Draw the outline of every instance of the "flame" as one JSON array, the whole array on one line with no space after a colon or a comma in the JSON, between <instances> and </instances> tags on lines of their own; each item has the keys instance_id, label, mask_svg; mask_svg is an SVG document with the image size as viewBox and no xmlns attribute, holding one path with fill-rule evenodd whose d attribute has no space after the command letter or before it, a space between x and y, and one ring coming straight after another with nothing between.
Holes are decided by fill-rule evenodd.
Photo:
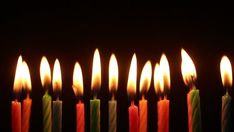
<instances>
[{"instance_id":1,"label":"flame","mask_svg":"<svg viewBox=\"0 0 234 132\"><path fill-rule=\"evenodd\" d=\"M83 80L81 67L79 63L77 61L75 64L73 75L73 87L72 85L75 94L76 96L80 96L83 95Z\"/></svg>"},{"instance_id":2,"label":"flame","mask_svg":"<svg viewBox=\"0 0 234 132\"><path fill-rule=\"evenodd\" d=\"M169 91L170 87L170 70L168 61L165 54L162 54L160 61L160 66L162 71L160 72L162 72L163 84L163 90L166 89L168 89Z\"/></svg>"},{"instance_id":3,"label":"flame","mask_svg":"<svg viewBox=\"0 0 234 132\"><path fill-rule=\"evenodd\" d=\"M118 87L118 67L117 60L114 54L112 54L110 59L109 66L109 91L116 91Z\"/></svg>"},{"instance_id":4,"label":"flame","mask_svg":"<svg viewBox=\"0 0 234 132\"><path fill-rule=\"evenodd\" d=\"M61 91L62 87L62 83L61 72L60 64L58 59L56 59L54 64L53 73L53 81L52 79L53 83L53 91Z\"/></svg>"},{"instance_id":5,"label":"flame","mask_svg":"<svg viewBox=\"0 0 234 132\"><path fill-rule=\"evenodd\" d=\"M222 81L223 86L227 87L231 87L232 85L232 68L231 63L227 56L223 56L220 63L220 69Z\"/></svg>"},{"instance_id":6,"label":"flame","mask_svg":"<svg viewBox=\"0 0 234 132\"><path fill-rule=\"evenodd\" d=\"M24 61L23 60L22 67L22 74L23 72L22 76L23 88L29 91L31 91L31 81L29 69L27 63Z\"/></svg>"},{"instance_id":7,"label":"flame","mask_svg":"<svg viewBox=\"0 0 234 132\"><path fill-rule=\"evenodd\" d=\"M197 76L195 66L192 60L185 50L183 48L181 51L182 61L181 68L183 79L185 84L188 85L193 81L196 80Z\"/></svg>"},{"instance_id":8,"label":"flame","mask_svg":"<svg viewBox=\"0 0 234 132\"><path fill-rule=\"evenodd\" d=\"M92 77L91 88L94 90L98 90L101 86L101 68L100 55L98 49L96 49L94 53L93 62L92 73Z\"/></svg>"},{"instance_id":9,"label":"flame","mask_svg":"<svg viewBox=\"0 0 234 132\"><path fill-rule=\"evenodd\" d=\"M142 94L146 92L148 92L151 82L152 74L152 66L150 61L147 61L142 70L140 80L140 91Z\"/></svg>"},{"instance_id":10,"label":"flame","mask_svg":"<svg viewBox=\"0 0 234 132\"><path fill-rule=\"evenodd\" d=\"M127 91L129 95L135 95L136 91L136 87L137 73L137 62L136 55L135 52L132 58L129 72L127 86Z\"/></svg>"},{"instance_id":11,"label":"flame","mask_svg":"<svg viewBox=\"0 0 234 132\"><path fill-rule=\"evenodd\" d=\"M40 67L40 76L42 85L44 88L47 84L48 87L51 83L51 72L49 64L45 56L43 56L41 60Z\"/></svg>"},{"instance_id":12,"label":"flame","mask_svg":"<svg viewBox=\"0 0 234 132\"><path fill-rule=\"evenodd\" d=\"M163 93L164 89L163 86L164 88L163 84L164 86L163 81L162 71L160 66L157 62L154 69L154 85L155 91L157 94L162 93Z\"/></svg>"},{"instance_id":13,"label":"flame","mask_svg":"<svg viewBox=\"0 0 234 132\"><path fill-rule=\"evenodd\" d=\"M21 91L23 83L22 85L22 62L23 64L22 60L22 56L20 55L18 59L16 69L14 81L13 89L14 93L19 93Z\"/></svg>"}]
</instances>

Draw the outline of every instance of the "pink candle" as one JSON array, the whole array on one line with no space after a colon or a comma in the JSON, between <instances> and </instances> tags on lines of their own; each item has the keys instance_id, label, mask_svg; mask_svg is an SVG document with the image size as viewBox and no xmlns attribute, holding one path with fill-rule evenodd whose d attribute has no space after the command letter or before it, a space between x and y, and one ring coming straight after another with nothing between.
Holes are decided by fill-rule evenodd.
<instances>
[{"instance_id":1,"label":"pink candle","mask_svg":"<svg viewBox=\"0 0 234 132\"><path fill-rule=\"evenodd\" d=\"M134 102L132 102L131 105L128 110L129 112L129 132L138 132L139 131L138 128L139 127L138 124L138 119L139 121L138 116L138 107L134 105Z\"/></svg>"},{"instance_id":2,"label":"pink candle","mask_svg":"<svg viewBox=\"0 0 234 132\"><path fill-rule=\"evenodd\" d=\"M23 100L23 104L22 117L22 132L27 132L29 131L30 123L31 108L32 101L29 97L29 94L26 99Z\"/></svg>"},{"instance_id":3,"label":"pink candle","mask_svg":"<svg viewBox=\"0 0 234 132\"><path fill-rule=\"evenodd\" d=\"M12 101L12 132L21 132L21 103L16 100L17 101Z\"/></svg>"},{"instance_id":4,"label":"pink candle","mask_svg":"<svg viewBox=\"0 0 234 132\"><path fill-rule=\"evenodd\" d=\"M169 99L168 101L165 97L163 100L158 101L157 105L158 111L158 132L169 132Z\"/></svg>"},{"instance_id":5,"label":"pink candle","mask_svg":"<svg viewBox=\"0 0 234 132\"><path fill-rule=\"evenodd\" d=\"M190 93L188 93L187 96L187 100L188 114L188 132L192 132L192 109L190 97Z\"/></svg>"},{"instance_id":6,"label":"pink candle","mask_svg":"<svg viewBox=\"0 0 234 132\"><path fill-rule=\"evenodd\" d=\"M84 102L83 104L80 100L79 103L76 104L76 119L77 123L76 128L76 132L84 132L85 131L84 128L85 124L85 120L84 115L85 115L84 108Z\"/></svg>"}]
</instances>

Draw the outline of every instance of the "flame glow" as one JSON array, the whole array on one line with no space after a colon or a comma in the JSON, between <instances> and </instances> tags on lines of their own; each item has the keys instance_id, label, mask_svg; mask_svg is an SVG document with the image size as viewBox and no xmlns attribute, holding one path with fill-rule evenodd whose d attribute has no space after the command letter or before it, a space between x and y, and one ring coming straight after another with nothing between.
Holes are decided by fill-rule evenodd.
<instances>
[{"instance_id":1,"label":"flame glow","mask_svg":"<svg viewBox=\"0 0 234 132\"><path fill-rule=\"evenodd\" d=\"M164 87L163 80L162 71L160 66L157 62L154 69L154 85L155 91L158 95L159 94L164 92Z\"/></svg>"},{"instance_id":2,"label":"flame glow","mask_svg":"<svg viewBox=\"0 0 234 132\"><path fill-rule=\"evenodd\" d=\"M101 68L100 55L98 49L96 49L94 53L93 61L92 74L92 79L91 86L92 90L98 90L101 86Z\"/></svg>"},{"instance_id":3,"label":"flame glow","mask_svg":"<svg viewBox=\"0 0 234 132\"><path fill-rule=\"evenodd\" d=\"M142 94L148 92L151 82L152 74L152 66L150 61L147 61L142 70L140 80L140 91Z\"/></svg>"},{"instance_id":4,"label":"flame glow","mask_svg":"<svg viewBox=\"0 0 234 132\"><path fill-rule=\"evenodd\" d=\"M135 95L136 93L136 88L137 72L137 62L136 55L135 52L132 58L129 72L127 85L127 89L128 95Z\"/></svg>"},{"instance_id":5,"label":"flame glow","mask_svg":"<svg viewBox=\"0 0 234 132\"><path fill-rule=\"evenodd\" d=\"M232 85L232 68L231 63L227 56L223 56L220 63L220 69L222 81L223 86L226 87L231 87Z\"/></svg>"},{"instance_id":6,"label":"flame glow","mask_svg":"<svg viewBox=\"0 0 234 132\"><path fill-rule=\"evenodd\" d=\"M170 88L170 70L168 61L165 54L162 54L160 61L160 66L162 71L160 72L162 72L163 84L163 89L167 88L165 89L169 90Z\"/></svg>"},{"instance_id":7,"label":"flame glow","mask_svg":"<svg viewBox=\"0 0 234 132\"><path fill-rule=\"evenodd\" d=\"M51 73L50 66L45 56L43 56L41 60L40 67L40 76L42 85L44 88L47 84L49 86L51 83Z\"/></svg>"},{"instance_id":8,"label":"flame glow","mask_svg":"<svg viewBox=\"0 0 234 132\"><path fill-rule=\"evenodd\" d=\"M118 87L118 67L117 60L114 54L112 54L110 59L109 66L109 89L110 93L112 91L116 91Z\"/></svg>"},{"instance_id":9,"label":"flame glow","mask_svg":"<svg viewBox=\"0 0 234 132\"><path fill-rule=\"evenodd\" d=\"M23 72L22 76L23 88L29 91L31 91L31 81L29 69L27 63L24 61L23 60L22 67L22 74Z\"/></svg>"},{"instance_id":10,"label":"flame glow","mask_svg":"<svg viewBox=\"0 0 234 132\"><path fill-rule=\"evenodd\" d=\"M77 61L75 64L73 75L73 87L72 85L75 94L76 96L80 96L83 95L83 80L81 67L79 63Z\"/></svg>"},{"instance_id":11,"label":"flame glow","mask_svg":"<svg viewBox=\"0 0 234 132\"><path fill-rule=\"evenodd\" d=\"M56 59L54 64L53 73L53 81L52 79L53 83L53 91L61 91L62 89L62 82L61 71L60 64L58 59Z\"/></svg>"},{"instance_id":12,"label":"flame glow","mask_svg":"<svg viewBox=\"0 0 234 132\"><path fill-rule=\"evenodd\" d=\"M22 60L22 56L20 55L18 59L16 69L14 81L13 89L14 93L19 93L22 89L23 84L22 83L22 62L23 64Z\"/></svg>"}]
</instances>

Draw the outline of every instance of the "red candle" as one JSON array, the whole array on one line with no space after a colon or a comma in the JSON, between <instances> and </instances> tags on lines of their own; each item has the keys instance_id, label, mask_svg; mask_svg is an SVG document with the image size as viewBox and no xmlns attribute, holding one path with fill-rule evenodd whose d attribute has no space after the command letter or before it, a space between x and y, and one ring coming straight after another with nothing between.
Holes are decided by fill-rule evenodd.
<instances>
[{"instance_id":1,"label":"red candle","mask_svg":"<svg viewBox=\"0 0 234 132\"><path fill-rule=\"evenodd\" d=\"M147 119L148 115L148 105L147 101L144 97L144 96L148 91L151 83L152 73L152 69L151 62L149 61L147 61L141 73L140 82L140 93L142 94L142 98L139 102L139 112L140 116L139 121L139 132L147 132L147 125L148 123L147 124L148 117Z\"/></svg>"},{"instance_id":2,"label":"red candle","mask_svg":"<svg viewBox=\"0 0 234 132\"><path fill-rule=\"evenodd\" d=\"M13 100L11 104L12 110L11 108L12 120L12 132L21 132L21 104L17 99L18 95L22 88L22 68L21 70L22 66L22 58L23 57L19 56L16 68L16 70L14 82L13 90L16 96L16 98L14 102Z\"/></svg>"},{"instance_id":3,"label":"red candle","mask_svg":"<svg viewBox=\"0 0 234 132\"><path fill-rule=\"evenodd\" d=\"M81 97L83 94L83 82L82 71L80 66L78 62L76 62L75 65L73 75L73 87L72 85L75 94L77 98ZM79 98L79 102L76 105L76 131L79 132L84 132L85 130L84 131L85 123L85 117L84 102L83 104Z\"/></svg>"},{"instance_id":4,"label":"red candle","mask_svg":"<svg viewBox=\"0 0 234 132\"><path fill-rule=\"evenodd\" d=\"M156 93L160 96L162 96L165 98L163 99L161 99L161 97L157 103L158 117L158 132L169 132L169 106L170 102L167 98L167 91L169 91L170 87L170 73L169 64L167 59L165 55L163 54L161 57L160 61L160 65L158 64L156 64L154 72L154 85Z\"/></svg>"},{"instance_id":5,"label":"red candle","mask_svg":"<svg viewBox=\"0 0 234 132\"><path fill-rule=\"evenodd\" d=\"M22 108L23 106L22 115L22 124L21 129L22 127L22 132L27 132L29 131L30 123L31 107L32 101L29 96L29 94L31 90L31 81L30 76L29 69L26 62L24 61L23 62L23 66L22 64L23 71L23 75L22 73L23 77L22 80L23 84L23 88L27 91L27 95L26 99L23 100L23 104Z\"/></svg>"},{"instance_id":6,"label":"red candle","mask_svg":"<svg viewBox=\"0 0 234 132\"><path fill-rule=\"evenodd\" d=\"M128 94L132 101L131 100L131 105L128 110L129 112L129 132L138 132L139 127L138 123L139 125L138 112L138 107L134 105L134 101L133 97L136 93L136 86L137 70L137 64L136 55L134 54L132 58L132 59L129 72L127 87L127 90Z\"/></svg>"}]
</instances>

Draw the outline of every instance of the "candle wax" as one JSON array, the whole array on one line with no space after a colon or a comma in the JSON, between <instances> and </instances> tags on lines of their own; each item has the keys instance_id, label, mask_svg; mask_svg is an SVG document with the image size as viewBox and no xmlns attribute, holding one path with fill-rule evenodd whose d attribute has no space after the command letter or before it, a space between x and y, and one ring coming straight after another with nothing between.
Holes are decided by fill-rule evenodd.
<instances>
[{"instance_id":1,"label":"candle wax","mask_svg":"<svg viewBox=\"0 0 234 132\"><path fill-rule=\"evenodd\" d=\"M23 100L23 104L22 108L23 106L22 115L22 132L27 132L29 131L30 123L31 109L32 101L28 96L27 98Z\"/></svg>"},{"instance_id":2,"label":"candle wax","mask_svg":"<svg viewBox=\"0 0 234 132\"><path fill-rule=\"evenodd\" d=\"M136 106L132 103L130 107L128 108L129 114L129 132L139 132L139 127L138 129L139 125L138 127L139 122L138 111L138 107Z\"/></svg>"},{"instance_id":3,"label":"candle wax","mask_svg":"<svg viewBox=\"0 0 234 132\"><path fill-rule=\"evenodd\" d=\"M52 117L53 121L52 124L53 124L52 128L53 132L61 132L62 130L62 101L60 100L55 100L57 101L53 101L53 119Z\"/></svg>"},{"instance_id":4,"label":"candle wax","mask_svg":"<svg viewBox=\"0 0 234 132\"><path fill-rule=\"evenodd\" d=\"M76 104L76 124L77 122L76 127L76 132L85 132L84 128L85 126L85 115L84 106L84 102L83 104L80 100L80 102Z\"/></svg>"},{"instance_id":5,"label":"candle wax","mask_svg":"<svg viewBox=\"0 0 234 132\"><path fill-rule=\"evenodd\" d=\"M49 92L46 92L43 97L42 100L43 110L42 108L43 116L43 132L50 132L52 131L52 127L51 112L51 96L47 93Z\"/></svg>"},{"instance_id":6,"label":"candle wax","mask_svg":"<svg viewBox=\"0 0 234 132\"><path fill-rule=\"evenodd\" d=\"M232 101L231 95L230 97L227 91L226 93L223 97L222 95L222 109L221 124L221 130L222 128L221 132L231 132L231 125L232 127L231 120L231 110L232 112L231 105L231 99Z\"/></svg>"},{"instance_id":7,"label":"candle wax","mask_svg":"<svg viewBox=\"0 0 234 132\"><path fill-rule=\"evenodd\" d=\"M158 132L169 132L169 105L170 101L164 98L164 99L157 102L158 114Z\"/></svg>"},{"instance_id":8,"label":"candle wax","mask_svg":"<svg viewBox=\"0 0 234 132\"><path fill-rule=\"evenodd\" d=\"M147 119L148 114L147 101L147 99L146 101L143 97L143 99L139 101L139 111L140 115L139 120L139 126L140 124L139 128L139 132L147 132L147 123L148 117Z\"/></svg>"},{"instance_id":9,"label":"candle wax","mask_svg":"<svg viewBox=\"0 0 234 132\"><path fill-rule=\"evenodd\" d=\"M90 100L90 131L93 132L100 132L100 100L98 99L92 99L94 100Z\"/></svg>"},{"instance_id":10,"label":"candle wax","mask_svg":"<svg viewBox=\"0 0 234 132\"><path fill-rule=\"evenodd\" d=\"M117 106L117 101L113 100L110 100L108 103L109 118L109 125L108 132L116 132L116 122L117 114L116 110Z\"/></svg>"},{"instance_id":11,"label":"candle wax","mask_svg":"<svg viewBox=\"0 0 234 132\"><path fill-rule=\"evenodd\" d=\"M21 103L17 101L12 101L12 112L11 110L12 114L11 112L12 116L12 132L21 132Z\"/></svg>"}]
</instances>

